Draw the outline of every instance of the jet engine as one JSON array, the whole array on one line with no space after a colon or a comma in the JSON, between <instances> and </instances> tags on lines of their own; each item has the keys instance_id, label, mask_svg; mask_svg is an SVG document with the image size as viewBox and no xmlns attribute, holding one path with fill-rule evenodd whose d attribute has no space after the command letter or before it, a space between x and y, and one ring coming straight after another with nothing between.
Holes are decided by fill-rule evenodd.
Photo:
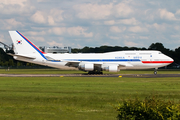
<instances>
[{"instance_id":1,"label":"jet engine","mask_svg":"<svg viewBox=\"0 0 180 120\"><path fill-rule=\"evenodd\" d=\"M104 68L105 71L114 72L118 72L119 70L117 65L111 65L109 66Z\"/></svg>"},{"instance_id":2,"label":"jet engine","mask_svg":"<svg viewBox=\"0 0 180 120\"><path fill-rule=\"evenodd\" d=\"M94 64L90 63L85 63L87 64L80 64L79 67L80 70L89 71L93 71L94 69Z\"/></svg>"}]
</instances>

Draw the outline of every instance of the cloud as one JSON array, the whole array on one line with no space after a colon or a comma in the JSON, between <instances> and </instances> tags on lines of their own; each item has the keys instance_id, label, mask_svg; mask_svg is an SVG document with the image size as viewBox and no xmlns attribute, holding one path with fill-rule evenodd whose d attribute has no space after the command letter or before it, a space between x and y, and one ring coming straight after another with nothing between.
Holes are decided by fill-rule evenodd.
<instances>
[{"instance_id":1,"label":"cloud","mask_svg":"<svg viewBox=\"0 0 180 120\"><path fill-rule=\"evenodd\" d=\"M38 11L36 13L32 15L31 20L36 23L43 24L47 23L46 22L46 19L43 13L44 12Z\"/></svg>"},{"instance_id":2,"label":"cloud","mask_svg":"<svg viewBox=\"0 0 180 120\"><path fill-rule=\"evenodd\" d=\"M131 6L129 6L124 3L120 3L116 5L112 4L114 3L104 4L92 4L88 3L90 4L85 4L75 5L74 8L75 9L77 13L77 17L81 18L82 19L96 19L94 20L106 19L112 16L119 17L126 17L134 11L129 7Z\"/></svg>"},{"instance_id":3,"label":"cloud","mask_svg":"<svg viewBox=\"0 0 180 120\"><path fill-rule=\"evenodd\" d=\"M69 35L76 36L84 35L86 37L92 37L93 35L93 33L92 32L88 33L84 32L87 30L79 26L77 27L72 27L67 29L67 33L68 31Z\"/></svg>"},{"instance_id":4,"label":"cloud","mask_svg":"<svg viewBox=\"0 0 180 120\"><path fill-rule=\"evenodd\" d=\"M148 40L146 39L150 39L146 36L140 36L139 38L144 40L144 39Z\"/></svg>"},{"instance_id":5,"label":"cloud","mask_svg":"<svg viewBox=\"0 0 180 120\"><path fill-rule=\"evenodd\" d=\"M78 26L79 27L68 27L70 28L62 27L55 27L49 30L49 32L54 34L59 35L67 34L71 36L80 36L89 37L93 37L93 33L92 32L88 33L85 31L88 30L82 27Z\"/></svg>"},{"instance_id":6,"label":"cloud","mask_svg":"<svg viewBox=\"0 0 180 120\"><path fill-rule=\"evenodd\" d=\"M119 37L110 36L109 38L115 40L119 40ZM107 43L106 45L108 45Z\"/></svg>"},{"instance_id":7,"label":"cloud","mask_svg":"<svg viewBox=\"0 0 180 120\"><path fill-rule=\"evenodd\" d=\"M130 15L132 12L133 14L133 12L132 8L128 5L124 3L120 3L114 6L113 7L113 14L117 17L126 17Z\"/></svg>"},{"instance_id":8,"label":"cloud","mask_svg":"<svg viewBox=\"0 0 180 120\"><path fill-rule=\"evenodd\" d=\"M169 12L165 9L159 9L158 11L160 15L161 20L162 19L171 20L177 20L175 16L172 12Z\"/></svg>"},{"instance_id":9,"label":"cloud","mask_svg":"<svg viewBox=\"0 0 180 120\"><path fill-rule=\"evenodd\" d=\"M74 8L77 12L77 16L82 19L105 19L109 16L111 15L111 10L113 7L113 5L111 4L97 5L99 4L92 4L88 3L90 4L85 4L75 5Z\"/></svg>"},{"instance_id":10,"label":"cloud","mask_svg":"<svg viewBox=\"0 0 180 120\"><path fill-rule=\"evenodd\" d=\"M36 32L38 31L29 31L25 33L28 35L33 36L46 35L46 32L44 31Z\"/></svg>"},{"instance_id":11,"label":"cloud","mask_svg":"<svg viewBox=\"0 0 180 120\"><path fill-rule=\"evenodd\" d=\"M140 32L148 32L148 30L149 29L138 26L132 26L134 27L129 27L128 31L129 30L131 32L137 33Z\"/></svg>"},{"instance_id":12,"label":"cloud","mask_svg":"<svg viewBox=\"0 0 180 120\"><path fill-rule=\"evenodd\" d=\"M52 33L56 35L61 35L65 33L66 32L66 28L64 27L55 27L51 29L50 28L49 33Z\"/></svg>"},{"instance_id":13,"label":"cloud","mask_svg":"<svg viewBox=\"0 0 180 120\"><path fill-rule=\"evenodd\" d=\"M31 16L31 20L36 23L40 24L44 24L55 25L59 22L63 21L63 17L62 16L63 10L55 9L51 9L50 12L47 12L37 11Z\"/></svg>"},{"instance_id":14,"label":"cloud","mask_svg":"<svg viewBox=\"0 0 180 120\"><path fill-rule=\"evenodd\" d=\"M49 25L54 25L55 23L55 22L52 16L48 16L48 21Z\"/></svg>"},{"instance_id":15,"label":"cloud","mask_svg":"<svg viewBox=\"0 0 180 120\"><path fill-rule=\"evenodd\" d=\"M0 3L0 13L3 14L8 14L6 15L14 14L31 13L35 8L33 5L32 6L28 0L18 0L18 3L17 0L1 0Z\"/></svg>"},{"instance_id":16,"label":"cloud","mask_svg":"<svg viewBox=\"0 0 180 120\"><path fill-rule=\"evenodd\" d=\"M57 46L62 47L65 46L61 43L57 43L56 41L52 41L50 42L46 42L51 46Z\"/></svg>"},{"instance_id":17,"label":"cloud","mask_svg":"<svg viewBox=\"0 0 180 120\"><path fill-rule=\"evenodd\" d=\"M130 41L126 41L123 43L127 46L138 46L138 44Z\"/></svg>"},{"instance_id":18,"label":"cloud","mask_svg":"<svg viewBox=\"0 0 180 120\"><path fill-rule=\"evenodd\" d=\"M26 0L18 0L18 3L17 0L1 0L0 3L0 4L9 5L14 5L25 6L25 4L24 3L28 1Z\"/></svg>"},{"instance_id":19,"label":"cloud","mask_svg":"<svg viewBox=\"0 0 180 120\"><path fill-rule=\"evenodd\" d=\"M64 20L63 15L62 17L62 13L65 12L63 10L55 9L51 9L50 13L49 14L46 19L49 19L47 20L49 25L58 25L56 24Z\"/></svg>"},{"instance_id":20,"label":"cloud","mask_svg":"<svg viewBox=\"0 0 180 120\"><path fill-rule=\"evenodd\" d=\"M23 27L25 26L20 22L13 18L10 19L0 19L0 23L2 28L6 30L10 30Z\"/></svg>"},{"instance_id":21,"label":"cloud","mask_svg":"<svg viewBox=\"0 0 180 120\"><path fill-rule=\"evenodd\" d=\"M46 40L42 37L31 37L31 40L36 41L44 42Z\"/></svg>"},{"instance_id":22,"label":"cloud","mask_svg":"<svg viewBox=\"0 0 180 120\"><path fill-rule=\"evenodd\" d=\"M129 25L138 25L140 23L134 18L129 18L131 19L127 19L119 20L118 23Z\"/></svg>"},{"instance_id":23,"label":"cloud","mask_svg":"<svg viewBox=\"0 0 180 120\"><path fill-rule=\"evenodd\" d=\"M7 19L6 22L10 25L15 27L20 26L20 27L25 26L20 22L19 22L12 18L13 19Z\"/></svg>"},{"instance_id":24,"label":"cloud","mask_svg":"<svg viewBox=\"0 0 180 120\"><path fill-rule=\"evenodd\" d=\"M153 27L157 28L155 29L158 30L165 31L166 29L166 25L164 24L160 25L156 23L155 24L154 22Z\"/></svg>"},{"instance_id":25,"label":"cloud","mask_svg":"<svg viewBox=\"0 0 180 120\"><path fill-rule=\"evenodd\" d=\"M111 32L119 33L124 31L125 29L126 31L126 27L124 27L120 29L120 28L116 26L112 26L110 29Z\"/></svg>"},{"instance_id":26,"label":"cloud","mask_svg":"<svg viewBox=\"0 0 180 120\"><path fill-rule=\"evenodd\" d=\"M115 21L114 20L110 20L108 21L104 21L104 24L107 25L114 25L115 23Z\"/></svg>"},{"instance_id":27,"label":"cloud","mask_svg":"<svg viewBox=\"0 0 180 120\"><path fill-rule=\"evenodd\" d=\"M122 46L126 44L122 41L127 39L126 45L131 45L136 41L141 41L142 45L149 46L153 42L159 41L165 44L163 45L168 47L173 48L177 46L176 41L180 32L180 27L179 23L180 19L180 13L179 2L173 2L155 1L151 2L142 0L137 1L129 0L115 0L111 1L105 0L92 0L90 1L86 0L82 1L82 0L73 1L63 0L59 1L55 0L35 0L37 1L29 0L10 0L0 0L0 27L1 35L5 35L3 39L1 36L1 40L5 40L11 43L9 35L7 31L10 30L18 30L27 35L31 38L37 40L37 44L50 45L44 41L50 40L54 41L54 45L60 41L59 39L61 36L61 41L64 44L76 46L98 46L104 43L115 45L119 44L120 39L121 41L120 46ZM171 44L168 44L168 41L171 41ZM140 46L140 42L137 45ZM40 41L38 44L38 40ZM72 41L74 42L72 45Z\"/></svg>"}]
</instances>

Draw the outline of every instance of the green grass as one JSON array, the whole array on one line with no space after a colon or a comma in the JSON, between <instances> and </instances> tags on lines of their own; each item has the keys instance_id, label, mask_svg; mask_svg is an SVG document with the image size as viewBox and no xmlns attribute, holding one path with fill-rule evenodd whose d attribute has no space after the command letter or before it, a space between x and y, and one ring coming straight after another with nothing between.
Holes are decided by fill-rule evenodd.
<instances>
[{"instance_id":1,"label":"green grass","mask_svg":"<svg viewBox=\"0 0 180 120\"><path fill-rule=\"evenodd\" d=\"M178 103L180 99L180 78L117 78L113 78L87 77L0 77L0 119L10 119L17 120L22 119L33 120L31 119L40 120L50 120L48 119L57 120L61 119L64 120L93 120L116 120L117 113L113 107L113 106L119 104L117 103L123 99L134 98L137 96L141 99L143 99L148 96L155 95L162 99L169 100L173 100Z\"/></svg>"},{"instance_id":2,"label":"green grass","mask_svg":"<svg viewBox=\"0 0 180 120\"><path fill-rule=\"evenodd\" d=\"M8 72L7 69L0 69L0 74L85 74L88 72L85 72L77 70L68 70L52 69L10 69ZM112 72L103 71L104 74L154 74L154 70L152 69L148 70L121 70L120 72L110 73ZM158 74L180 74L180 70L176 69L178 70L164 69L159 69L158 72Z\"/></svg>"}]
</instances>

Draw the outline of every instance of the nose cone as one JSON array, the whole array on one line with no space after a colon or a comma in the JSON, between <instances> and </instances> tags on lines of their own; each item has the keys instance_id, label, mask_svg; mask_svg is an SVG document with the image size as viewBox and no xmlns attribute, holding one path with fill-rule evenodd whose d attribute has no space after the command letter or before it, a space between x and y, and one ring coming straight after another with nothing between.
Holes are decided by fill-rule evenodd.
<instances>
[{"instance_id":1,"label":"nose cone","mask_svg":"<svg viewBox=\"0 0 180 120\"><path fill-rule=\"evenodd\" d=\"M173 63L175 61L171 58L170 57L170 62Z\"/></svg>"},{"instance_id":2,"label":"nose cone","mask_svg":"<svg viewBox=\"0 0 180 120\"><path fill-rule=\"evenodd\" d=\"M173 63L174 61L171 57L167 57L169 58L167 59L169 64Z\"/></svg>"}]
</instances>

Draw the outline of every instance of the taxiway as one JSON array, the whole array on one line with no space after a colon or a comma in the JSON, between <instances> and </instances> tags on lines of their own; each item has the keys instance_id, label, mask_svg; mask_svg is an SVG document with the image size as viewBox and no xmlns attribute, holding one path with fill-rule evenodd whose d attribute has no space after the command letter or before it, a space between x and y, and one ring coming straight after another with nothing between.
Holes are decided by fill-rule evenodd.
<instances>
[{"instance_id":1,"label":"taxiway","mask_svg":"<svg viewBox=\"0 0 180 120\"><path fill-rule=\"evenodd\" d=\"M156 78L171 77L180 77L180 74L156 74L158 75L150 74L109 74L97 75L81 74L0 74L0 77L126 77L141 78Z\"/></svg>"}]
</instances>

